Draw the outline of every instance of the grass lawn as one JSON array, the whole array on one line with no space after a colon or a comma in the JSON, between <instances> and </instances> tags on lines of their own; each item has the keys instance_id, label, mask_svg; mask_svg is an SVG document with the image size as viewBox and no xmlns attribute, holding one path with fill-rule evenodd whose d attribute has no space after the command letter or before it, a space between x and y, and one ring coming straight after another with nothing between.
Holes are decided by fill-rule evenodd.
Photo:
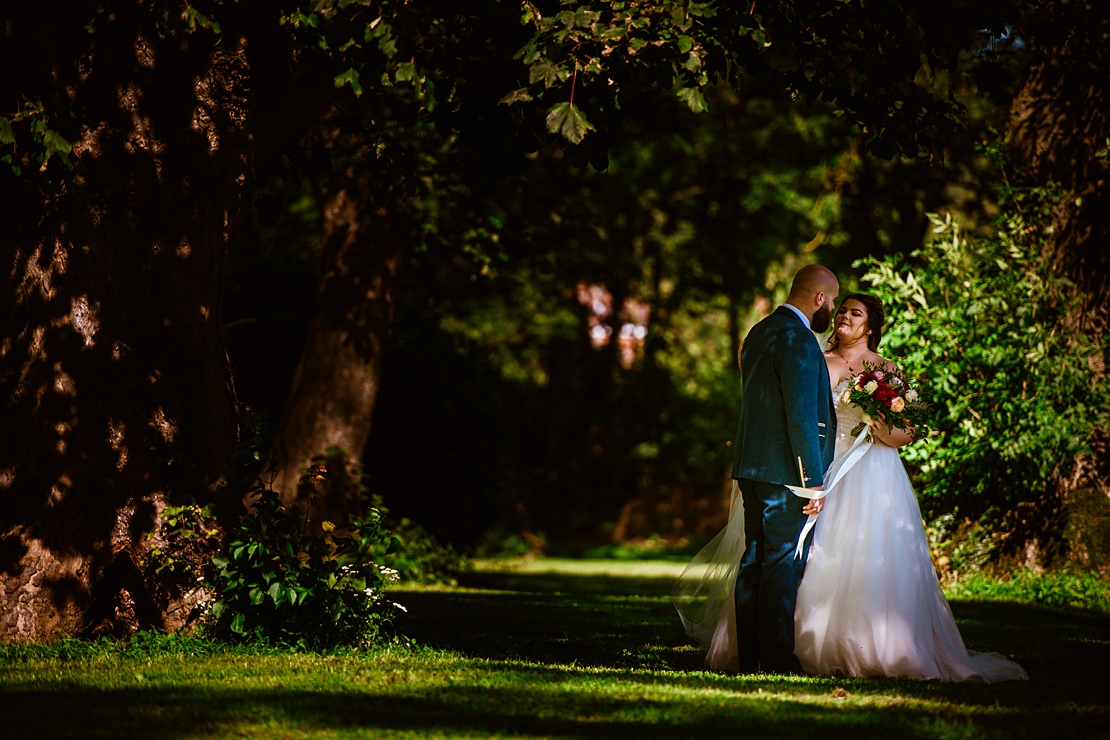
<instances>
[{"instance_id":1,"label":"grass lawn","mask_svg":"<svg viewBox=\"0 0 1110 740\"><path fill-rule=\"evenodd\" d=\"M990 686L934 682L725 676L701 670L702 654L689 643L666 595L681 563L544 560L513 565L485 561L456 588L411 588L392 592L410 611L400 626L419 647L388 646L367 652L321 655L218 647L198 640L138 640L130 644L94 649L78 643L0 648L0 738L80 738L617 737L640 738L763 737L800 738L1110 738L1105 672L1110 663L1110 613L1054 609L1016 602L952 602L968 647L1009 653L1025 666L1032 680Z\"/></svg>"}]
</instances>

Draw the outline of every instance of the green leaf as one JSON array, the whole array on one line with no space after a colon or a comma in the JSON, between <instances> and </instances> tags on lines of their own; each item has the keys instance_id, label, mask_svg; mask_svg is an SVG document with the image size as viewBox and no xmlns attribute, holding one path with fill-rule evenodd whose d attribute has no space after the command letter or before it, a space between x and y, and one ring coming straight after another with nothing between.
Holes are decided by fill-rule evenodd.
<instances>
[{"instance_id":1,"label":"green leaf","mask_svg":"<svg viewBox=\"0 0 1110 740\"><path fill-rule=\"evenodd\" d=\"M529 71L529 83L534 84L542 79L547 87L552 85L557 79L557 68L549 59L543 59L532 66Z\"/></svg>"},{"instance_id":2,"label":"green leaf","mask_svg":"<svg viewBox=\"0 0 1110 740\"><path fill-rule=\"evenodd\" d=\"M306 14L298 10L282 18L282 22L290 24L295 28L303 26L315 28L318 24L319 20L318 16L314 13Z\"/></svg>"},{"instance_id":3,"label":"green leaf","mask_svg":"<svg viewBox=\"0 0 1110 740\"><path fill-rule=\"evenodd\" d=\"M43 138L43 142L48 157L54 154L63 155L68 155L71 151L71 145L62 135L53 130L46 130Z\"/></svg>"},{"instance_id":4,"label":"green leaf","mask_svg":"<svg viewBox=\"0 0 1110 740\"><path fill-rule=\"evenodd\" d=\"M685 103L693 112L698 113L704 112L708 110L708 103L701 89L697 88L681 88L677 90L677 97Z\"/></svg>"},{"instance_id":5,"label":"green leaf","mask_svg":"<svg viewBox=\"0 0 1110 740\"><path fill-rule=\"evenodd\" d=\"M575 25L582 28L587 28L598 15L595 11L592 11L587 8L578 8L575 13L573 23Z\"/></svg>"},{"instance_id":6,"label":"green leaf","mask_svg":"<svg viewBox=\"0 0 1110 740\"><path fill-rule=\"evenodd\" d=\"M356 96L361 96L363 89L361 85L359 72L353 68L345 71L336 76L333 80L335 87L340 88L344 86L349 86Z\"/></svg>"},{"instance_id":7,"label":"green leaf","mask_svg":"<svg viewBox=\"0 0 1110 740\"><path fill-rule=\"evenodd\" d=\"M415 64L412 62L407 62L398 65L394 78L398 83L405 82L410 82L416 78Z\"/></svg>"},{"instance_id":8,"label":"green leaf","mask_svg":"<svg viewBox=\"0 0 1110 740\"><path fill-rule=\"evenodd\" d=\"M549 109L546 121L547 130L551 133L559 134L569 141L576 144L582 141L588 131L595 130L584 115L577 107L566 101L555 105Z\"/></svg>"},{"instance_id":9,"label":"green leaf","mask_svg":"<svg viewBox=\"0 0 1110 740\"><path fill-rule=\"evenodd\" d=\"M230 627L231 631L240 635L245 634L246 630L245 628L246 616L244 613L237 613L233 618Z\"/></svg>"},{"instance_id":10,"label":"green leaf","mask_svg":"<svg viewBox=\"0 0 1110 740\"><path fill-rule=\"evenodd\" d=\"M516 103L527 102L533 100L533 97L524 87L511 92L499 100L499 105L512 105Z\"/></svg>"},{"instance_id":11,"label":"green leaf","mask_svg":"<svg viewBox=\"0 0 1110 740\"><path fill-rule=\"evenodd\" d=\"M280 582L273 582L267 592L276 606L280 606L285 593L284 585Z\"/></svg>"}]
</instances>

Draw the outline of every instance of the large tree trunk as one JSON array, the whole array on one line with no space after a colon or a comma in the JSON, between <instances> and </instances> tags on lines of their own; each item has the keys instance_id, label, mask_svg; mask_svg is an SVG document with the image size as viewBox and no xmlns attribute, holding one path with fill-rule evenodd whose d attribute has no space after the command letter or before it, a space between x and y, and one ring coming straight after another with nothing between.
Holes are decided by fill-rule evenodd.
<instances>
[{"instance_id":1,"label":"large tree trunk","mask_svg":"<svg viewBox=\"0 0 1110 740\"><path fill-rule=\"evenodd\" d=\"M369 436L393 315L393 290L404 251L408 206L403 195L371 179L373 173L357 158L334 171L320 196L324 236L323 277L315 311L275 441L273 487L290 504L297 498L298 480L312 462L337 447L357 469ZM349 514L360 514L363 504L354 488L330 488L312 504L311 517L315 520L341 521ZM329 148L353 151L364 145L360 139L339 134L337 127L325 128L324 137Z\"/></svg>"},{"instance_id":2,"label":"large tree trunk","mask_svg":"<svg viewBox=\"0 0 1110 740\"><path fill-rule=\"evenodd\" d=\"M1051 230L1046 230L1050 251L1062 272L1075 280L1085 300L1081 328L1105 335L1110 311L1110 192L1109 185L1110 159L1105 152L1110 134L1110 90L1105 81L1110 56L1104 42L1110 31L1110 5L1096 0L1065 2L1058 0L1042 0L1031 5L1025 31L1028 57L1022 83L1012 106L1008 129L1009 141L1018 168L1032 185L1058 184L1064 193Z\"/></svg>"},{"instance_id":3,"label":"large tree trunk","mask_svg":"<svg viewBox=\"0 0 1110 740\"><path fill-rule=\"evenodd\" d=\"M1110 312L1110 158L1105 154L1110 133L1110 92L1105 81L1110 58L1105 41L1110 31L1110 4L1097 0L1039 0L1028 5L1022 34L1028 55L1020 88L1012 105L1008 128L1010 149L1025 183L1036 186L1058 185L1063 193L1050 224L1041 224L1048 252L1059 273L1073 280L1080 305L1066 320L1069 331L1086 334L1102 352L1091 357L1091 366L1104 380L1110 346L1107 342ZM1072 520L1078 510L1086 510L1092 519L1110 513L1110 430L1102 429L1095 435L1094 454L1079 459L1074 466L1063 466L1047 508L1064 511ZM1096 530L1092 522L1070 522L1072 556L1110 568L1110 542L1093 542ZM1047 549L1031 542L1026 550L1031 561L1043 560ZM1090 514L1092 505L1102 514Z\"/></svg>"},{"instance_id":4,"label":"large tree trunk","mask_svg":"<svg viewBox=\"0 0 1110 740\"><path fill-rule=\"evenodd\" d=\"M97 42L73 79L73 110L85 123L74 145L78 174L44 201L21 179L8 179L4 202L15 207L7 231L0 316L0 503L0 640L45 640L58 634L127 633L146 627L176 628L187 613L182 592L168 587L147 566L148 538L164 506L191 501L214 502L229 476L236 432L235 403L221 329L221 286L226 242L247 174L246 56L237 38L226 38L213 56L196 53L177 40L165 40L136 13L122 11L98 27Z\"/></svg>"}]
</instances>

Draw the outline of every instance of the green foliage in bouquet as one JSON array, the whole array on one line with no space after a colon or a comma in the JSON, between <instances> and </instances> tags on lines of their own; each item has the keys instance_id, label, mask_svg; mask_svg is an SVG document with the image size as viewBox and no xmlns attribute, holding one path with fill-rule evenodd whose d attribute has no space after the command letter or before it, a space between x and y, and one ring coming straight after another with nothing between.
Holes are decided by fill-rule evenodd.
<instances>
[{"instance_id":1,"label":"green foliage in bouquet","mask_svg":"<svg viewBox=\"0 0 1110 740\"><path fill-rule=\"evenodd\" d=\"M1088 453L1094 430L1108 421L1110 385L1092 369L1101 350L1073 326L1077 308L1071 283L1057 275L1046 258L1041 224L1048 223L1055 196L1045 191L1003 192L1003 210L994 237L967 237L953 218L931 216L933 236L924 248L908 257L863 260L871 292L883 299L892 320L884 341L887 352L901 357L905 366L921 369L935 408L931 424L935 431L924 443L907 448L903 458L917 467L917 486L926 516L935 520L947 513L956 522L975 522L996 544L995 555L1016 550L1033 538L1046 545L1060 545L1065 523L1052 481L1069 474L1078 456Z\"/></svg>"}]
</instances>

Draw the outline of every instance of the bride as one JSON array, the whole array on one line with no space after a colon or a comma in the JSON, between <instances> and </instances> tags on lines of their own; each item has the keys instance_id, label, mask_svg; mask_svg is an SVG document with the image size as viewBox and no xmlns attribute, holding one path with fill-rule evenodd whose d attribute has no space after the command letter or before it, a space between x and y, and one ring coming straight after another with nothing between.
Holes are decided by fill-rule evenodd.
<instances>
[{"instance_id":1,"label":"bride","mask_svg":"<svg viewBox=\"0 0 1110 740\"><path fill-rule=\"evenodd\" d=\"M917 501L896 449L913 440L911 433L876 421L870 425L871 442L863 442L866 450L828 490L824 510L818 518L795 610L795 653L808 674L979 681L988 682L1028 678L1021 666L996 654L967 651L935 574ZM706 666L719 670L736 670L735 585L736 566L744 547L741 499L734 487L728 526L693 559L675 587L675 604L689 634L707 648ZM892 363L877 354L884 318L881 301L869 295L856 294L845 298L838 309L825 356L836 402L838 438L830 474L838 469L855 441L848 432L863 418L863 410L848 403L845 389L866 363L895 369Z\"/></svg>"}]
</instances>

